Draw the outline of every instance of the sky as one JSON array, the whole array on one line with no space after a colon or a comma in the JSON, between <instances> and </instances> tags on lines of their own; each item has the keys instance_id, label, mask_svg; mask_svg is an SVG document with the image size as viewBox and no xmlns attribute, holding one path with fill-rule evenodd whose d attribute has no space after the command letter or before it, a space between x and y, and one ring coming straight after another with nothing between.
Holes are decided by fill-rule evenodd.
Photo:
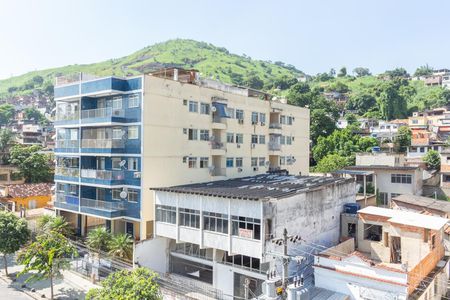
<instances>
[{"instance_id":1,"label":"sky","mask_svg":"<svg viewBox=\"0 0 450 300\"><path fill-rule=\"evenodd\" d=\"M339 69L345 65L349 71L358 66L368 67L373 74L397 67L403 67L412 73L418 66L427 64L436 68L450 67L450 41L447 21L450 8L450 1L444 0L312 0L308 1L298 0L287 1L283 0L194 0L190 1L116 0L0 0L0 79L36 70L73 64L92 63L127 55L149 45L175 38L188 38L207 42L226 48L232 53L248 55L253 58L289 63L309 74L328 71L332 68Z\"/></svg>"}]
</instances>

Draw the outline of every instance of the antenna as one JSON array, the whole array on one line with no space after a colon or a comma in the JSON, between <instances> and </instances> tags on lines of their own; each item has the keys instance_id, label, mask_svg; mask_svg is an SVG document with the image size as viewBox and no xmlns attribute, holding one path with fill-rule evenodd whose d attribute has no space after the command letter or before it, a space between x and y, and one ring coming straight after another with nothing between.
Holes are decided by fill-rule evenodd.
<instances>
[{"instance_id":1,"label":"antenna","mask_svg":"<svg viewBox=\"0 0 450 300\"><path fill-rule=\"evenodd\" d=\"M126 160L121 160L123 161L120 161L119 165L121 168L125 166L126 162Z\"/></svg>"},{"instance_id":2,"label":"antenna","mask_svg":"<svg viewBox=\"0 0 450 300\"><path fill-rule=\"evenodd\" d=\"M127 198L128 194L126 190L124 188L124 190L120 192L120 197L123 199Z\"/></svg>"},{"instance_id":3,"label":"antenna","mask_svg":"<svg viewBox=\"0 0 450 300\"><path fill-rule=\"evenodd\" d=\"M217 110L218 109L214 106L212 106L211 109L212 112L216 112Z\"/></svg>"}]
</instances>

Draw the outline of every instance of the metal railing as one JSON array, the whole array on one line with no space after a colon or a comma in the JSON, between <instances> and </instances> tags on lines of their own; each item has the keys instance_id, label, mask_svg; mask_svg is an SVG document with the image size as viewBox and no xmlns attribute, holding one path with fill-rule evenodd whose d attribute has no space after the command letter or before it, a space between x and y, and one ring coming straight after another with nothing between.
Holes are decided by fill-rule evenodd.
<instances>
[{"instance_id":1,"label":"metal railing","mask_svg":"<svg viewBox=\"0 0 450 300\"><path fill-rule=\"evenodd\" d=\"M268 147L270 152L271 151L277 151L281 150L281 144L277 143L269 142Z\"/></svg>"},{"instance_id":2,"label":"metal railing","mask_svg":"<svg viewBox=\"0 0 450 300\"><path fill-rule=\"evenodd\" d=\"M78 148L79 146L79 140L57 140L56 143L56 148Z\"/></svg>"},{"instance_id":3,"label":"metal railing","mask_svg":"<svg viewBox=\"0 0 450 300\"><path fill-rule=\"evenodd\" d=\"M56 77L55 82L55 86L58 86L73 83L91 80L98 78L97 76L85 73L84 73L78 72L80 73L75 73L71 74L63 75Z\"/></svg>"},{"instance_id":4,"label":"metal railing","mask_svg":"<svg viewBox=\"0 0 450 300\"><path fill-rule=\"evenodd\" d=\"M124 171L118 170L107 170L87 169L82 169L81 172L81 177L85 178L89 178L105 180L123 180L125 176Z\"/></svg>"},{"instance_id":5,"label":"metal railing","mask_svg":"<svg viewBox=\"0 0 450 300\"><path fill-rule=\"evenodd\" d=\"M84 148L124 148L125 144L124 140L120 139L82 139L81 142L81 147Z\"/></svg>"},{"instance_id":6,"label":"metal railing","mask_svg":"<svg viewBox=\"0 0 450 300\"><path fill-rule=\"evenodd\" d=\"M102 108L86 110L82 110L81 113L81 119L94 118L117 117L123 117L124 115L124 110L122 109L114 109L110 107L108 108Z\"/></svg>"},{"instance_id":7,"label":"metal railing","mask_svg":"<svg viewBox=\"0 0 450 300\"><path fill-rule=\"evenodd\" d=\"M56 116L56 120L54 121L65 121L76 120L80 117L79 116L78 112L75 112L71 113L57 113Z\"/></svg>"},{"instance_id":8,"label":"metal railing","mask_svg":"<svg viewBox=\"0 0 450 300\"><path fill-rule=\"evenodd\" d=\"M80 173L78 168L57 167L56 167L55 170L55 175L73 177L79 177Z\"/></svg>"},{"instance_id":9,"label":"metal railing","mask_svg":"<svg viewBox=\"0 0 450 300\"><path fill-rule=\"evenodd\" d=\"M96 209L108 211L118 211L125 210L125 206L124 202L120 201L106 201L83 198L81 200L80 206L83 207L91 208Z\"/></svg>"},{"instance_id":10,"label":"metal railing","mask_svg":"<svg viewBox=\"0 0 450 300\"><path fill-rule=\"evenodd\" d=\"M270 123L269 125L269 129L282 129L282 125L279 123Z\"/></svg>"},{"instance_id":11,"label":"metal railing","mask_svg":"<svg viewBox=\"0 0 450 300\"><path fill-rule=\"evenodd\" d=\"M215 141L213 142L211 142L211 149L224 150L225 150L225 146L224 143Z\"/></svg>"},{"instance_id":12,"label":"metal railing","mask_svg":"<svg viewBox=\"0 0 450 300\"><path fill-rule=\"evenodd\" d=\"M68 195L64 193L58 192L57 192L55 196L55 198L54 205L57 207L70 209L74 210L74 209L78 210L79 197L74 195Z\"/></svg>"}]
</instances>

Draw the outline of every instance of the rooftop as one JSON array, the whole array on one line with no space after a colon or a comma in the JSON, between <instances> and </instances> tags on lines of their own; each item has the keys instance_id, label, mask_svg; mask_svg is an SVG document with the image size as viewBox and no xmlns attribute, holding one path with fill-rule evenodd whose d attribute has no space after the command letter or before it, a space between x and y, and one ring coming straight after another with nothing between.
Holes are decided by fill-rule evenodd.
<instances>
[{"instance_id":1,"label":"rooftop","mask_svg":"<svg viewBox=\"0 0 450 300\"><path fill-rule=\"evenodd\" d=\"M389 223L393 223L398 224L423 228L434 230L439 230L447 224L448 220L444 218L427 215L422 214L413 212L383 208L379 207L369 206L365 208L358 211L358 214L365 214L379 216L387 218Z\"/></svg>"},{"instance_id":2,"label":"rooftop","mask_svg":"<svg viewBox=\"0 0 450 300\"><path fill-rule=\"evenodd\" d=\"M345 183L349 182L353 182L353 179L338 178L330 177L304 176L283 175L271 174L262 174L262 175L209 182L168 187L151 188L151 190L177 193L192 194L229 198L252 200L269 199L278 199L290 197L300 193L304 193L318 189L328 185Z\"/></svg>"},{"instance_id":3,"label":"rooftop","mask_svg":"<svg viewBox=\"0 0 450 300\"><path fill-rule=\"evenodd\" d=\"M350 166L346 167L345 171L352 170L395 170L412 171L418 169L418 167L416 166L397 166L379 165L358 165L354 166Z\"/></svg>"},{"instance_id":4,"label":"rooftop","mask_svg":"<svg viewBox=\"0 0 450 300\"><path fill-rule=\"evenodd\" d=\"M401 195L393 198L391 199L395 202L401 202L419 206L423 207L424 209L427 208L440 211L446 212L450 212L450 202L445 201L441 200L434 200L436 199L421 196L409 195Z\"/></svg>"},{"instance_id":5,"label":"rooftop","mask_svg":"<svg viewBox=\"0 0 450 300\"><path fill-rule=\"evenodd\" d=\"M51 189L54 185L50 183L37 183L35 184L19 184L5 185L0 187L1 188L6 188L9 197L16 198L21 198L33 196L51 195L52 193Z\"/></svg>"}]
</instances>

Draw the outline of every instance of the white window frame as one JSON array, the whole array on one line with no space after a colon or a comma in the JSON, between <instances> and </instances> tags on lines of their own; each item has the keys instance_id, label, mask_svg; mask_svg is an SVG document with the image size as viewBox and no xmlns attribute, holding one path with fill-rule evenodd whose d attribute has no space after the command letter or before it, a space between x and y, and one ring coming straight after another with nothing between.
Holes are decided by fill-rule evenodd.
<instances>
[{"instance_id":1,"label":"white window frame","mask_svg":"<svg viewBox=\"0 0 450 300\"><path fill-rule=\"evenodd\" d=\"M112 157L111 160L111 166L112 170L121 170L122 168L120 166L120 162L123 160L119 157ZM114 165L117 164L116 166Z\"/></svg>"},{"instance_id":2,"label":"white window frame","mask_svg":"<svg viewBox=\"0 0 450 300\"><path fill-rule=\"evenodd\" d=\"M121 96L117 96L112 99L112 109L114 110L118 109L122 109L122 102L123 100Z\"/></svg>"},{"instance_id":3,"label":"white window frame","mask_svg":"<svg viewBox=\"0 0 450 300\"><path fill-rule=\"evenodd\" d=\"M139 95L137 94L130 94L128 98L128 108L138 108L140 106Z\"/></svg>"},{"instance_id":4,"label":"white window frame","mask_svg":"<svg viewBox=\"0 0 450 300\"><path fill-rule=\"evenodd\" d=\"M139 167L138 162L138 158L132 157L134 158L128 158L128 170L131 171L138 171Z\"/></svg>"},{"instance_id":5,"label":"white window frame","mask_svg":"<svg viewBox=\"0 0 450 300\"><path fill-rule=\"evenodd\" d=\"M198 102L196 101L190 100L189 103L188 107L189 111L189 112L193 112L198 113ZM194 109L195 107L195 111Z\"/></svg>"},{"instance_id":6,"label":"white window frame","mask_svg":"<svg viewBox=\"0 0 450 300\"><path fill-rule=\"evenodd\" d=\"M128 139L139 139L139 127L137 126L129 126L128 129ZM131 134L132 133L134 134Z\"/></svg>"}]
</instances>

